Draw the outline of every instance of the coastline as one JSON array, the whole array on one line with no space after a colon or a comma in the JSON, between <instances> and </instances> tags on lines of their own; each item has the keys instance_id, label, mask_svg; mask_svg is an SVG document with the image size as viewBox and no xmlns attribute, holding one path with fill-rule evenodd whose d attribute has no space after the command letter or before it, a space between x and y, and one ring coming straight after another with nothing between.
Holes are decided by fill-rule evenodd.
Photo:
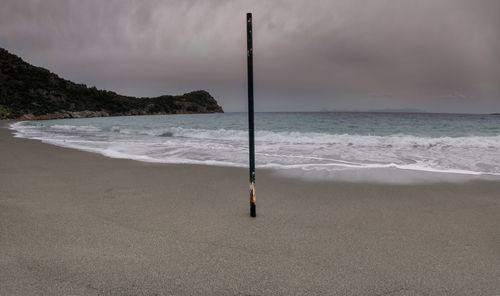
<instances>
[{"instance_id":1,"label":"coastline","mask_svg":"<svg viewBox=\"0 0 500 296\"><path fill-rule=\"evenodd\" d=\"M303 134L304 138L313 137L310 143L298 143L298 151L291 152L306 159L312 159L310 163L300 163L290 162L294 157L279 158L274 152L273 147L280 150L279 141L273 142L272 137L290 137L285 133L270 134L261 135L264 141L271 139L271 145L267 143L260 147L265 149L259 152L263 157L257 167L259 171L267 170L283 177L304 180L396 184L435 183L457 183L478 180L500 181L500 174L495 166L497 157L490 148L498 144L500 138L486 138L472 140L481 144L473 155L463 144L472 141L466 137L441 137L421 138L410 135L403 137L396 135L387 138L364 136L327 135L332 143L346 143L335 152L348 161L336 160L340 156L320 153L319 158L308 156L309 151L317 148L310 146L315 140L320 142L319 150L324 149L324 139L319 139L316 134ZM39 128L40 133L25 127L34 124L40 126L32 121L25 121L10 123L10 129L15 131L16 137L40 140L48 144L100 154L107 157L168 164L185 164L248 168L248 156L240 148L247 145L247 135L241 130L230 130L225 137L234 137L229 145L220 150L210 148L213 144L217 145L226 140L224 136L225 130L204 130L177 128L160 126L150 127L126 127L127 123L121 122L119 116L108 121L115 122L108 126L102 122L90 123L91 119L62 119L56 123L52 120L47 123L50 129ZM118 138L110 141L117 142L124 135L132 135L119 145L107 145L98 140L87 140L87 131L93 132L102 137L114 137L106 131L117 132ZM357 159L356 153L367 144L370 148L365 153L367 158ZM192 155L185 157L182 152L192 149ZM207 133L216 140L203 140ZM168 143L162 141L163 137L173 137ZM64 132L75 129L75 133L68 136ZM382 161L372 162L375 157L383 157ZM84 123L81 127L68 121ZM480 163L476 158L478 154L482 155ZM162 152L156 151L160 147L167 149ZM357 145L359 148L351 149L350 145ZM232 154L233 150L238 150L240 154ZM226 151L230 145L234 149ZM227 151L231 157L225 157ZM461 155L458 159L452 155ZM425 161L431 161L430 166ZM281 153L286 156L288 152ZM138 118L139 122L144 119ZM320 160L331 160L326 162Z\"/></svg>"},{"instance_id":2,"label":"coastline","mask_svg":"<svg viewBox=\"0 0 500 296\"><path fill-rule=\"evenodd\" d=\"M257 175L257 219L248 218L248 173L246 169L214 166L150 163L109 158L102 155L49 145L37 141L12 137L10 130L2 127L0 131L0 253L0 295L48 294L53 295L120 295L124 294L225 295L343 295L347 294L362 295L500 295L500 196L500 182L479 180L457 183L410 184L400 185L303 180L284 178L263 169Z\"/></svg>"}]
</instances>

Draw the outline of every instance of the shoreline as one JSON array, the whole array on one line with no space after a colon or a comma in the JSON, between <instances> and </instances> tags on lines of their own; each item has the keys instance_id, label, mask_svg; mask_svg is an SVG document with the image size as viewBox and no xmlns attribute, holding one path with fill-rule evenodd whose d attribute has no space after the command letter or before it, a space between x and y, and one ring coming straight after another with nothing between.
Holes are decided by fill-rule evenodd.
<instances>
[{"instance_id":1,"label":"shoreline","mask_svg":"<svg viewBox=\"0 0 500 296\"><path fill-rule=\"evenodd\" d=\"M0 295L117 295L128 294L151 295L319 295L500 295L500 196L500 182L478 180L459 183L405 184L390 184L311 181L284 178L266 170L259 170L257 177L257 219L249 218L248 175L247 169L214 166L151 163L109 158L98 154L60 147L28 139L14 138L8 129L0 128L0 260Z\"/></svg>"},{"instance_id":2,"label":"shoreline","mask_svg":"<svg viewBox=\"0 0 500 296\"><path fill-rule=\"evenodd\" d=\"M480 180L491 181L500 181L500 175L465 171L450 171L428 170L395 166L371 168L359 168L332 170L324 169L326 170L317 169L307 170L299 168L277 167L266 167L264 168L257 166L259 172L263 171L274 174L285 178L298 179L304 181L368 183L397 184L416 184L439 183L456 183ZM212 166L224 168L229 168L246 169L246 166L241 166L236 164L210 163L197 162L193 160L190 162L173 162L149 159L132 155L113 155L101 150L79 147L58 143L52 143L46 140L28 138L13 135L13 137L31 140L35 140L48 145L90 153L98 154L109 158L120 159L151 163L161 164L205 166ZM20 121L13 120L3 123L2 127L14 133L18 133L16 130L11 128L10 125Z\"/></svg>"}]
</instances>

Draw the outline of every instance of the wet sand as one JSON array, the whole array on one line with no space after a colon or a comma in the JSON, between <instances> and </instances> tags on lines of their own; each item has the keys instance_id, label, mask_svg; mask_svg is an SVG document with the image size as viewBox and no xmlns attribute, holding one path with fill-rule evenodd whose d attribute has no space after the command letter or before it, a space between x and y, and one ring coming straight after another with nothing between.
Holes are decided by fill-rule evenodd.
<instances>
[{"instance_id":1,"label":"wet sand","mask_svg":"<svg viewBox=\"0 0 500 296\"><path fill-rule=\"evenodd\" d=\"M37 141L13 138L9 130L0 127L0 295L404 295L500 295L500 182L478 181L455 183L387 184L314 181L280 177L268 171L257 171L257 219L248 216L248 172L243 169L208 166L156 164L109 158L100 155L52 146Z\"/></svg>"}]
</instances>

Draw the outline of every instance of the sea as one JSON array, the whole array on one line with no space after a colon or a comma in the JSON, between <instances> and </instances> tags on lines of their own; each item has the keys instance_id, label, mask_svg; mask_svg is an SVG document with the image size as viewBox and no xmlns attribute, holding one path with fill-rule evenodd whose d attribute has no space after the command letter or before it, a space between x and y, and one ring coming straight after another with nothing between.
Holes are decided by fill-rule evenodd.
<instances>
[{"instance_id":1,"label":"sea","mask_svg":"<svg viewBox=\"0 0 500 296\"><path fill-rule=\"evenodd\" d=\"M391 178L401 172L433 172L431 179L445 175L478 176L500 176L500 115L442 114L418 113L319 112L315 113L255 113L255 142L257 170L264 169L295 175L337 178L344 173L349 177L362 175L367 172L376 172L375 175L384 175L383 171L392 171ZM194 114L111 117L16 122L10 125L16 137L40 140L45 143L97 153L114 158L122 158L148 162L211 165L237 167L248 167L248 119L246 113L225 113L221 114Z\"/></svg>"}]
</instances>

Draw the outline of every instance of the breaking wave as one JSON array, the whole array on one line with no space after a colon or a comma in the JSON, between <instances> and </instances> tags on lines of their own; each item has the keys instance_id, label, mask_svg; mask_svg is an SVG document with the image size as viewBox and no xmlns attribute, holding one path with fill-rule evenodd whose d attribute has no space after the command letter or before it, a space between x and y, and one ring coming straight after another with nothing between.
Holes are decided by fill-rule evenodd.
<instances>
[{"instance_id":1,"label":"breaking wave","mask_svg":"<svg viewBox=\"0 0 500 296\"><path fill-rule=\"evenodd\" d=\"M262 168L289 169L308 171L336 171L357 169L394 168L409 170L478 175L500 175L500 135L443 136L438 137L410 135L402 133L387 135L364 135L341 133L260 130L256 132L256 152L257 166ZM15 130L17 137L36 139L55 145L99 153L111 157L132 159L151 162L204 164L242 167L248 165L248 133L240 129L222 128L217 129L189 128L177 126L161 127L104 124L93 125L90 118L83 124L58 124L23 122L11 124L11 129Z\"/></svg>"}]
</instances>

